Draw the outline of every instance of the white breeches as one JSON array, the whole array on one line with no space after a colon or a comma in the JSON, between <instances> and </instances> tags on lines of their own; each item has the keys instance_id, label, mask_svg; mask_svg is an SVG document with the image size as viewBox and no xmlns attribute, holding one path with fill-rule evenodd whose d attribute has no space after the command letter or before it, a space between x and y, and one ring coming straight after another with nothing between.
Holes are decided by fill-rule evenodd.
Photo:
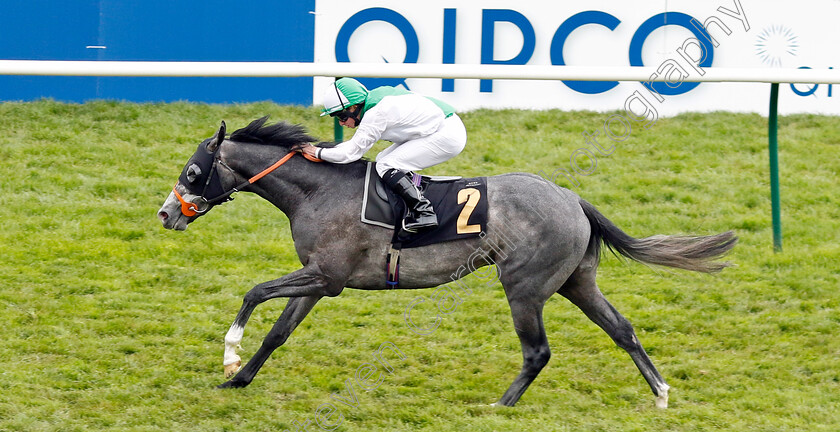
<instances>
[{"instance_id":1,"label":"white breeches","mask_svg":"<svg viewBox=\"0 0 840 432\"><path fill-rule=\"evenodd\" d=\"M458 155L465 147L467 136L465 126L457 114L453 115L445 119L440 129L430 135L400 143L395 143L378 154L376 158L376 170L380 177L391 168L403 171L418 171L444 162Z\"/></svg>"}]
</instances>

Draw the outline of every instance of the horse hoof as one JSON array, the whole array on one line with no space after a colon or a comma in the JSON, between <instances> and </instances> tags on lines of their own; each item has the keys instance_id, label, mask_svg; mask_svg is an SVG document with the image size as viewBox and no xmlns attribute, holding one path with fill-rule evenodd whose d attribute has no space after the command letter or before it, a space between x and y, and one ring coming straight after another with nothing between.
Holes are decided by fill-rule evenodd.
<instances>
[{"instance_id":1,"label":"horse hoof","mask_svg":"<svg viewBox=\"0 0 840 432\"><path fill-rule=\"evenodd\" d=\"M217 389L238 388L243 388L247 386L251 382L238 381L234 380L230 380L221 384L216 387Z\"/></svg>"},{"instance_id":2,"label":"horse hoof","mask_svg":"<svg viewBox=\"0 0 840 432\"><path fill-rule=\"evenodd\" d=\"M241 361L237 361L235 362L224 366L224 372L225 378L229 379L230 378L236 374L241 368Z\"/></svg>"},{"instance_id":3,"label":"horse hoof","mask_svg":"<svg viewBox=\"0 0 840 432\"><path fill-rule=\"evenodd\" d=\"M659 393L655 399L655 406L660 409L665 409L668 407L669 393L670 387L666 385L659 389Z\"/></svg>"}]
</instances>

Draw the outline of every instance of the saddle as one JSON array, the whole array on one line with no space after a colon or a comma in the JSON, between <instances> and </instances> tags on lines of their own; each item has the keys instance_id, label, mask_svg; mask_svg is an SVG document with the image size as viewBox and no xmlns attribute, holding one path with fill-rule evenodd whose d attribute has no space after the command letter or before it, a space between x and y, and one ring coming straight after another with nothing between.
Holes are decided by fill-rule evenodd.
<instances>
[{"instance_id":1,"label":"saddle","mask_svg":"<svg viewBox=\"0 0 840 432\"><path fill-rule=\"evenodd\" d=\"M400 229L402 219L405 215L407 210L404 202L385 185L376 173L375 162L368 162L365 174L365 189L360 217L362 222L395 231L391 242L403 248L413 248L448 241L478 236L487 226L487 186L486 177L466 178L455 176L426 176L414 175L415 184L432 204L438 217L438 227L433 229L414 233L407 233Z\"/></svg>"},{"instance_id":2,"label":"saddle","mask_svg":"<svg viewBox=\"0 0 840 432\"><path fill-rule=\"evenodd\" d=\"M394 229L399 225L399 221L395 217L395 210L393 204L401 199L390 191L375 171L375 162L368 162L365 177L365 190L362 204L361 221L367 224L379 226L390 229ZM426 189L421 186L426 185L430 182L449 182L463 179L459 176L420 176L414 174L414 184L423 191ZM419 182L416 180L420 178Z\"/></svg>"},{"instance_id":3,"label":"saddle","mask_svg":"<svg viewBox=\"0 0 840 432\"><path fill-rule=\"evenodd\" d=\"M395 290L399 283L399 265L400 253L403 248L413 248L443 242L480 236L486 229L488 213L486 177L469 178L413 175L413 180L433 206L438 219L438 226L433 229L412 233L401 230L401 222L407 211L405 203L385 185L375 171L375 162L367 162L360 219L364 223L393 230L391 247L386 258L385 269L386 286Z\"/></svg>"},{"instance_id":4,"label":"saddle","mask_svg":"<svg viewBox=\"0 0 840 432\"><path fill-rule=\"evenodd\" d=\"M394 194L381 180L375 171L375 162L368 162L366 170L364 191L360 219L364 223L394 230L392 243L400 248L413 248L441 242L478 236L486 227L487 216L486 177L464 178L457 176L426 176L414 175L415 183L431 203L437 215L439 224L436 228L416 233L406 233L400 229L400 222L406 213L407 209L401 198Z\"/></svg>"}]
</instances>

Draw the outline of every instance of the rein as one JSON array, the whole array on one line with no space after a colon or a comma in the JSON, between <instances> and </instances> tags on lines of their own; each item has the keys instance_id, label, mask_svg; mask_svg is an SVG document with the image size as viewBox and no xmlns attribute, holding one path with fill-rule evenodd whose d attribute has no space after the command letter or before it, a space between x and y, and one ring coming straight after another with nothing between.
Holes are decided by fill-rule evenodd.
<instances>
[{"instance_id":1,"label":"rein","mask_svg":"<svg viewBox=\"0 0 840 432\"><path fill-rule=\"evenodd\" d=\"M173 191L181 206L181 211L184 216L191 217L204 213L212 206L231 199L230 197L233 193L241 191L241 189L256 182L284 164L294 156L298 151L292 150L275 163L249 179L215 198L208 199L202 195L198 198L203 201L200 206L198 203L186 201L176 189L177 185L173 186ZM301 152L304 157L313 162L322 162L322 160ZM217 163L221 162L221 159L217 157L215 161ZM228 166L222 162L225 167Z\"/></svg>"}]
</instances>

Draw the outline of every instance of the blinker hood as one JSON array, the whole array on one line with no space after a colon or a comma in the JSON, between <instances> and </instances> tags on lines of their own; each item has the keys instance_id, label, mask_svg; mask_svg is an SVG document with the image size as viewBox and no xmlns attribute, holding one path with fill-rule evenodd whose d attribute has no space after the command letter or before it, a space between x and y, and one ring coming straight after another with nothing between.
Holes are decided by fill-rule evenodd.
<instances>
[{"instance_id":1,"label":"blinker hood","mask_svg":"<svg viewBox=\"0 0 840 432\"><path fill-rule=\"evenodd\" d=\"M207 146L216 138L210 138L199 144L195 153L179 177L179 181L191 194L201 196L209 201L226 193L221 184L220 178L215 172L215 167L214 160L221 146L218 146L215 152L209 152ZM188 174L194 164L199 170L192 170L196 175L192 182L189 181Z\"/></svg>"}]
</instances>

